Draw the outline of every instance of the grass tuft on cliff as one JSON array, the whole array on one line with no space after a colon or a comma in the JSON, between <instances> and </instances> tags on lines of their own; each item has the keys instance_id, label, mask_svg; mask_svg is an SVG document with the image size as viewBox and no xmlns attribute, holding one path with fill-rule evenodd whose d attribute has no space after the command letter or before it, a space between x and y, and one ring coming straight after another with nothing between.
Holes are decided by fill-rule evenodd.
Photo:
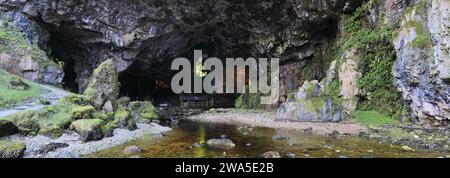
<instances>
[{"instance_id":1,"label":"grass tuft on cliff","mask_svg":"<svg viewBox=\"0 0 450 178\"><path fill-rule=\"evenodd\" d=\"M32 82L11 74L5 71L0 69L0 108L8 108L18 104L26 101L34 97L38 97L41 92L41 88L36 84Z\"/></svg>"}]
</instances>

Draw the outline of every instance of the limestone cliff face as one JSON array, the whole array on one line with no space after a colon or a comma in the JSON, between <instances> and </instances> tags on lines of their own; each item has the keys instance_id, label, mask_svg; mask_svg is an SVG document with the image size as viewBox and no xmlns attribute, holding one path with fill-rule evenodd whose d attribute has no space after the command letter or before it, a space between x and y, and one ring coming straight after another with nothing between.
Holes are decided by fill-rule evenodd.
<instances>
[{"instance_id":1,"label":"limestone cliff face","mask_svg":"<svg viewBox=\"0 0 450 178\"><path fill-rule=\"evenodd\" d=\"M394 85L403 97L404 108L409 111L403 113L403 117L412 118L419 123L425 126L438 127L448 127L450 120L450 89L449 85L450 57L450 22L449 18L450 14L450 2L447 0L387 0L377 3L369 2L369 13L367 16L369 23L376 24L376 28L382 29L386 27L394 28L392 40L395 50L395 59L392 71L393 81ZM358 92L358 88L364 87L351 85L358 82L358 77L348 77L353 75L355 70L341 71L338 76L341 84L341 96L344 100L343 105L348 110L352 111L356 108L349 106L345 99L362 97L368 98L367 94ZM359 53L358 55L351 55L354 60L370 54ZM342 63L340 69L349 65ZM345 56L352 50L347 50L343 56ZM363 70L356 67L356 71ZM376 50L382 50L379 48L373 48ZM355 106L352 102L350 106ZM360 94L364 96L357 96Z\"/></svg>"},{"instance_id":2,"label":"limestone cliff face","mask_svg":"<svg viewBox=\"0 0 450 178\"><path fill-rule=\"evenodd\" d=\"M46 43L41 47L52 49L54 55L63 60L74 65L77 83L83 91L92 72L102 61L113 58L120 72L128 69L137 74L151 77L166 78L167 71L171 60L180 56L190 54L194 47L211 46L210 55L222 56L263 57L269 56L282 58L285 63L296 61L304 61L312 58L322 44L324 39L335 30L336 18L340 13L350 11L360 2L356 0L253 0L249 1L227 0L139 0L123 1L119 0L103 1L96 0L92 1L70 0L55 1L47 0L1 0L0 9L5 12L16 12L24 15L35 21L47 31L49 35L43 38Z\"/></svg>"},{"instance_id":3,"label":"limestone cliff face","mask_svg":"<svg viewBox=\"0 0 450 178\"><path fill-rule=\"evenodd\" d=\"M279 118L284 119L305 121L310 120L312 114L321 115L324 101L316 103L325 96L332 97L332 104L340 105L344 112L351 115L357 109L371 109L395 113L396 117L411 118L423 126L440 127L448 127L450 120L450 110L449 63L450 59L449 30L449 0L386 0L384 1L368 1L360 11L356 12L349 17L344 15L341 21L342 27L337 36L338 44L342 44L333 58L337 59L331 63L326 75L321 82L326 92L312 99L296 98L282 105L279 111ZM304 108L310 108L313 104L318 106L318 111L306 112ZM401 93L400 99L394 95L397 90ZM357 29L350 28L355 24L359 25ZM395 55L391 58L389 54L392 50ZM317 101L312 104L304 105L313 101ZM320 120L332 121L328 118ZM372 40L378 41L373 44ZM390 40L386 44L385 40ZM301 94L303 88L299 90ZM393 106L392 110L389 106Z\"/></svg>"},{"instance_id":4,"label":"limestone cliff face","mask_svg":"<svg viewBox=\"0 0 450 178\"><path fill-rule=\"evenodd\" d=\"M450 18L450 2L447 0L434 0L430 1L419 1L405 12L401 22L401 28L399 33L395 36L394 42L397 53L397 58L396 65L394 69L395 82L406 101L411 106L413 117L417 118L423 125L440 126L447 126L450 122Z\"/></svg>"},{"instance_id":5,"label":"limestone cliff face","mask_svg":"<svg viewBox=\"0 0 450 178\"><path fill-rule=\"evenodd\" d=\"M19 15L16 16L16 21L12 21L11 14L2 14L0 17L0 68L14 74L35 82L47 84L60 84L64 76L64 72L59 65L53 62L47 57L46 53L39 48L37 44L38 42L33 33L27 33L25 30L33 28L26 17ZM23 29L19 29L14 23L24 23L28 25Z\"/></svg>"}]
</instances>

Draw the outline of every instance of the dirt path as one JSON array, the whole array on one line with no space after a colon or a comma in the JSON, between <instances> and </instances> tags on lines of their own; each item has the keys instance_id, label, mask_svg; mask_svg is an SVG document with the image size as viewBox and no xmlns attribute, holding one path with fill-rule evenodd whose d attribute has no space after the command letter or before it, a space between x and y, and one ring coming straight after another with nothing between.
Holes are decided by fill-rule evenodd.
<instances>
[{"instance_id":1,"label":"dirt path","mask_svg":"<svg viewBox=\"0 0 450 178\"><path fill-rule=\"evenodd\" d=\"M361 125L357 124L331 123L323 123L301 122L294 122L276 121L276 111L251 111L235 110L231 109L229 110L222 110L219 112L208 112L198 115L193 116L186 118L192 120L206 122L218 123L231 124L239 124L248 125L254 127L262 127L279 129L298 130L300 131L310 129L315 133L322 134L332 133L333 131L337 131L341 134L345 134L356 135L362 132L367 130L367 128Z\"/></svg>"},{"instance_id":2,"label":"dirt path","mask_svg":"<svg viewBox=\"0 0 450 178\"><path fill-rule=\"evenodd\" d=\"M35 98L32 100L9 109L4 110L0 110L0 117L3 117L12 115L22 111L29 110L40 110L49 105L44 105L38 102L38 98ZM52 105L56 105L58 102L58 100L69 95L70 95L70 93L61 89L60 89L53 87L44 85L40 85L42 92L41 96L40 97L49 101L51 106Z\"/></svg>"}]
</instances>

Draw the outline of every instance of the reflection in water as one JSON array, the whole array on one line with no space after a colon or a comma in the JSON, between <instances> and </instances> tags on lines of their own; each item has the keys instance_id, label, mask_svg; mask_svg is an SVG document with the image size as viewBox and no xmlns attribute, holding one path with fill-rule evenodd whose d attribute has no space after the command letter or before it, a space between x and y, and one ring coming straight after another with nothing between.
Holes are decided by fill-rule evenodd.
<instances>
[{"instance_id":1,"label":"reflection in water","mask_svg":"<svg viewBox=\"0 0 450 178\"><path fill-rule=\"evenodd\" d=\"M198 133L199 137L198 143L201 145L207 144L206 143L207 140L206 135L206 129L204 124L200 124L198 128L199 135ZM203 146L198 146L194 151L194 157L199 158L207 157L206 156L206 148Z\"/></svg>"},{"instance_id":2,"label":"reflection in water","mask_svg":"<svg viewBox=\"0 0 450 178\"><path fill-rule=\"evenodd\" d=\"M443 155L438 153L431 153L426 151L408 152L404 152L400 147L396 146L388 145L356 137L333 138L315 135L310 135L295 131L277 130L265 128L245 129L238 129L240 126L206 123L200 123L184 120L180 122L179 127L168 133L164 137L159 139L155 139L151 136L142 138L112 149L102 151L90 156L95 157L127 157L136 156L148 158L163 157L175 157L188 158L192 157L201 158L207 158L211 157L216 158L230 157L243 158L250 157L252 158L259 157L264 153L268 151L279 151L283 157L289 155L301 158L305 157L336 158L340 158L383 157L437 157ZM209 139L220 138L223 133L237 145L234 149L223 150L210 148L204 144ZM146 150L138 155L124 155L122 152L126 146L136 145ZM286 139L272 140L274 134Z\"/></svg>"}]
</instances>

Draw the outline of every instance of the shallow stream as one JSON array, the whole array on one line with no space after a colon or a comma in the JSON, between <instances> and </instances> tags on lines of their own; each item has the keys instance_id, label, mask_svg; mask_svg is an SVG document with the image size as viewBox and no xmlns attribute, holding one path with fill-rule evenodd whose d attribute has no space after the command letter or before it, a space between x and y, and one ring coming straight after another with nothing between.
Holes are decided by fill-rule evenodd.
<instances>
[{"instance_id":1,"label":"shallow stream","mask_svg":"<svg viewBox=\"0 0 450 178\"><path fill-rule=\"evenodd\" d=\"M413 152L409 152L403 151L400 147L387 144L381 144L377 142L357 137L344 136L335 138L297 132L293 131L277 130L265 128L249 128L240 126L217 124L195 122L187 120L182 120L177 128L170 132L165 134L160 138L156 138L149 136L132 141L124 145L110 149L101 151L91 156L96 157L130 157L153 158L212 158L258 158L264 153L270 151L277 151L284 157L311 158L386 158L430 157L434 158L446 155L434 152L429 152L425 150L417 150ZM223 149L211 148L204 144L209 139L219 138L224 135L231 140L237 145L232 149ZM132 155L127 155L123 153L124 148L131 145L141 147L143 152Z\"/></svg>"}]
</instances>

